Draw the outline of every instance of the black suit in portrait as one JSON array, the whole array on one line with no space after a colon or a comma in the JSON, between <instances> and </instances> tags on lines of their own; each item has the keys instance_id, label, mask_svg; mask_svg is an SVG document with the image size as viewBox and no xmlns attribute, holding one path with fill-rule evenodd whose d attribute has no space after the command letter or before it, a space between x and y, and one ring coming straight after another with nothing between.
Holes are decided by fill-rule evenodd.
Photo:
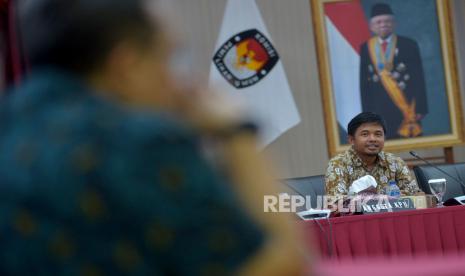
<instances>
[{"instance_id":1,"label":"black suit in portrait","mask_svg":"<svg viewBox=\"0 0 465 276\"><path fill-rule=\"evenodd\" d=\"M389 71L392 78L397 84L397 86L403 93L409 104L415 99L415 113L424 116L428 111L424 75L418 44L413 40L409 38L400 36L396 36L397 41L393 53L392 68L385 68ZM386 138L399 138L398 130L404 118L403 114L399 108L392 100L382 83L370 54L367 41L361 45L360 54L360 88L362 107L363 111L371 111L379 114L385 119L387 127Z\"/></svg>"}]
</instances>

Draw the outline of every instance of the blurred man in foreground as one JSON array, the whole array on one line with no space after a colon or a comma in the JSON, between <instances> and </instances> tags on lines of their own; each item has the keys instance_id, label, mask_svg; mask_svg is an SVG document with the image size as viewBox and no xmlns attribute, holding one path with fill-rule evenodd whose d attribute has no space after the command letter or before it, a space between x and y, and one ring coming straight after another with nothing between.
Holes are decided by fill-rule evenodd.
<instances>
[{"instance_id":1,"label":"blurred man in foreground","mask_svg":"<svg viewBox=\"0 0 465 276\"><path fill-rule=\"evenodd\" d=\"M297 275L302 268L297 235L290 223L280 214L263 213L263 195L275 193L271 186L273 181L265 164L256 153L253 127L237 118L211 109L199 93L184 93L177 91L168 69L171 46L157 18L156 1L128 0L22 0L19 6L20 28L25 51L32 69L26 81L3 101L0 111L0 143L1 235L0 266L1 274L25 274L37 273L46 275L105 274L219 275L235 273L250 275ZM199 149L199 140L204 136L219 142L223 158L222 170L215 170Z\"/></svg>"}]
</instances>

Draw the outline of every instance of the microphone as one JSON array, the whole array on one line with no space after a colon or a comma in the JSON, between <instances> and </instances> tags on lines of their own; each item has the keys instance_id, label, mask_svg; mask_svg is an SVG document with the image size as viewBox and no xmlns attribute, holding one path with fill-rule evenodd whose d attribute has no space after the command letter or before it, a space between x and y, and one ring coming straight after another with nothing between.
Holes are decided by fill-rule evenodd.
<instances>
[{"instance_id":1,"label":"microphone","mask_svg":"<svg viewBox=\"0 0 465 276\"><path fill-rule=\"evenodd\" d=\"M437 166L431 163L425 159L416 154L417 153L413 151L409 151L410 155L411 155L419 160L423 161L423 162L432 167L443 173L445 175L449 177L458 183L463 187L465 188L465 184L461 181L457 179L453 176L443 170Z\"/></svg>"}]
</instances>

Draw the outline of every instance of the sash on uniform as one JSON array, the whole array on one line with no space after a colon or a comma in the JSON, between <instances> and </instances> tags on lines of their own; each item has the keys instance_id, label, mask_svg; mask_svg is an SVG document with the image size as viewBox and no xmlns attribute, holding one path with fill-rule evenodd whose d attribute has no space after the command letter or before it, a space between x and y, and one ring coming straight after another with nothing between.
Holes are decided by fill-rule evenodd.
<instances>
[{"instance_id":1,"label":"sash on uniform","mask_svg":"<svg viewBox=\"0 0 465 276\"><path fill-rule=\"evenodd\" d=\"M422 132L421 126L418 123L415 109L416 107L415 99L409 104L404 92L400 89L397 83L393 78L390 73L393 67L393 62L397 40L397 35L392 35L391 42L387 48L386 53L383 53L378 42L379 37L373 37L369 40L368 45L369 54L376 71L380 77L382 85L395 105L399 108L403 115L403 120L397 132L401 137L414 137L419 136Z\"/></svg>"}]
</instances>

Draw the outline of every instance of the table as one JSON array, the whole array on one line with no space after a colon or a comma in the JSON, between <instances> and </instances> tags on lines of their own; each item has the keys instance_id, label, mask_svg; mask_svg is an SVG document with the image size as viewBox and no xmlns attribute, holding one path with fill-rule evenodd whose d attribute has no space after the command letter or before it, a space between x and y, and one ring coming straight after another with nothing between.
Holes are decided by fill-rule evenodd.
<instances>
[{"instance_id":1,"label":"table","mask_svg":"<svg viewBox=\"0 0 465 276\"><path fill-rule=\"evenodd\" d=\"M450 206L441 208L432 208L391 213L382 213L366 215L356 215L302 222L307 242L320 253L322 257L349 258L372 256L386 257L390 256L445 255L465 253L465 206Z\"/></svg>"},{"instance_id":2,"label":"table","mask_svg":"<svg viewBox=\"0 0 465 276\"><path fill-rule=\"evenodd\" d=\"M362 258L354 260L336 260L328 259L318 262L311 267L308 271L314 271L314 275L337 276L346 275L369 276L422 276L463 276L465 268L465 255L457 255L449 256L425 256L406 258L407 257L397 258L393 257L387 258Z\"/></svg>"}]
</instances>

